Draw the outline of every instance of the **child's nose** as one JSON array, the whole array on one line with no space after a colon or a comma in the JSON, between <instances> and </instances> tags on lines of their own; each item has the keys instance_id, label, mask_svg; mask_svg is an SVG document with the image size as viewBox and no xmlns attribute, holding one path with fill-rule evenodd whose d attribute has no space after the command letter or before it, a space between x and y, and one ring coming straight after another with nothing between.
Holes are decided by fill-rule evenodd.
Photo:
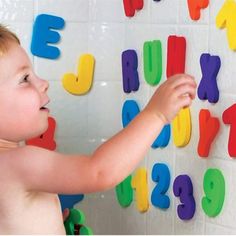
<instances>
[{"instance_id":1,"label":"child's nose","mask_svg":"<svg viewBox=\"0 0 236 236\"><path fill-rule=\"evenodd\" d=\"M49 82L47 80L39 79L41 80L40 89L41 92L47 92L47 91L49 87Z\"/></svg>"}]
</instances>

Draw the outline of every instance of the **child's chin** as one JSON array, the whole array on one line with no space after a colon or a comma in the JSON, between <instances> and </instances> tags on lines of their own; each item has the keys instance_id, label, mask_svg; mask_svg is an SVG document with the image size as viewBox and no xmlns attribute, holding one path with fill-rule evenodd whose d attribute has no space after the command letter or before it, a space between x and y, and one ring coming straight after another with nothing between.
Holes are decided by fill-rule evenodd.
<instances>
[{"instance_id":1,"label":"child's chin","mask_svg":"<svg viewBox=\"0 0 236 236\"><path fill-rule=\"evenodd\" d=\"M35 136L34 134L34 137L38 137L42 135L47 131L48 127L48 122L44 122L46 123L40 127L41 128L36 131L37 132Z\"/></svg>"}]
</instances>

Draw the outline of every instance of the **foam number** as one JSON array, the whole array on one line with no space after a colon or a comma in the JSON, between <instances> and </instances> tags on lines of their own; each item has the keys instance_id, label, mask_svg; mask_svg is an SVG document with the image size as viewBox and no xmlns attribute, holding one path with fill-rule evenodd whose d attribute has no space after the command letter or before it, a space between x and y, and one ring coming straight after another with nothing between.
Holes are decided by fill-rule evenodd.
<instances>
[{"instance_id":1,"label":"foam number","mask_svg":"<svg viewBox=\"0 0 236 236\"><path fill-rule=\"evenodd\" d=\"M157 85L160 81L162 76L162 50L161 41L159 40L155 40L151 42L148 42L150 41L144 43L143 50L143 57L144 63L143 61L144 67L144 76L147 83L153 86L153 85Z\"/></svg>"},{"instance_id":2,"label":"foam number","mask_svg":"<svg viewBox=\"0 0 236 236\"><path fill-rule=\"evenodd\" d=\"M138 59L137 54L135 50L127 50L122 53L122 67L123 85L123 90L125 93L129 93L132 91L137 91L139 88L139 78L137 69L138 65Z\"/></svg>"},{"instance_id":3,"label":"foam number","mask_svg":"<svg viewBox=\"0 0 236 236\"><path fill-rule=\"evenodd\" d=\"M189 142L191 137L191 131L192 127L191 122L191 116L190 109L188 108L183 108L185 109L181 109L177 116L175 118L172 123L173 139L174 143L176 146L177 147L182 147L186 146Z\"/></svg>"},{"instance_id":4,"label":"foam number","mask_svg":"<svg viewBox=\"0 0 236 236\"><path fill-rule=\"evenodd\" d=\"M167 78L175 74L183 73L185 72L185 68L186 50L186 41L184 37L180 37L173 35L172 35L168 37L167 56L167 63L166 72Z\"/></svg>"},{"instance_id":5,"label":"foam number","mask_svg":"<svg viewBox=\"0 0 236 236\"><path fill-rule=\"evenodd\" d=\"M180 198L180 202L183 204L178 205L177 209L178 217L183 220L187 220L191 219L194 215L196 206L194 197L193 196L193 189L192 182L189 176L187 175L181 175L177 176L173 184L173 191L175 196Z\"/></svg>"},{"instance_id":6,"label":"foam number","mask_svg":"<svg viewBox=\"0 0 236 236\"><path fill-rule=\"evenodd\" d=\"M38 137L27 140L26 139L26 144L40 147L50 150L55 150L56 148L56 143L54 139L54 135L56 126L56 122L54 118L52 117L48 117L48 128L43 134Z\"/></svg>"},{"instance_id":7,"label":"foam number","mask_svg":"<svg viewBox=\"0 0 236 236\"><path fill-rule=\"evenodd\" d=\"M87 93L90 89L92 85L94 72L95 59L94 59L93 55L89 54L85 54L80 57L77 69L77 75L70 73L65 74L62 79L62 83L65 90L74 95L82 95Z\"/></svg>"},{"instance_id":8,"label":"foam number","mask_svg":"<svg viewBox=\"0 0 236 236\"><path fill-rule=\"evenodd\" d=\"M228 152L231 157L236 158L236 103L229 107L229 108L224 111L222 117L224 124L228 124L230 125L230 129L228 143Z\"/></svg>"},{"instance_id":9,"label":"foam number","mask_svg":"<svg viewBox=\"0 0 236 236\"><path fill-rule=\"evenodd\" d=\"M210 217L214 217L216 216L220 213L223 206L225 195L225 182L224 177L219 169L208 169L205 174L204 177L203 187L204 189L205 195L202 199L202 209L204 210L205 214L209 216Z\"/></svg>"},{"instance_id":10,"label":"foam number","mask_svg":"<svg viewBox=\"0 0 236 236\"><path fill-rule=\"evenodd\" d=\"M167 146L169 142L171 133L170 129L170 125L168 124L164 126L161 132L157 138L153 143L151 147L154 149L159 148L163 148Z\"/></svg>"},{"instance_id":11,"label":"foam number","mask_svg":"<svg viewBox=\"0 0 236 236\"><path fill-rule=\"evenodd\" d=\"M236 50L236 4L235 0L226 0L224 4L221 9L217 15L216 19L216 23L217 27L222 29L225 28L227 29L227 33L228 41L230 49L235 50Z\"/></svg>"},{"instance_id":12,"label":"foam number","mask_svg":"<svg viewBox=\"0 0 236 236\"><path fill-rule=\"evenodd\" d=\"M205 8L208 7L209 3L209 0L188 0L188 7L190 16L192 20L199 20L200 18L200 10Z\"/></svg>"},{"instance_id":13,"label":"foam number","mask_svg":"<svg viewBox=\"0 0 236 236\"><path fill-rule=\"evenodd\" d=\"M153 190L153 191L151 195L151 201L153 205L162 209L166 209L169 208L170 202L170 200L166 193L169 187L170 183L170 172L168 166L162 163L158 163L154 165L152 171L152 180L157 183L158 183Z\"/></svg>"},{"instance_id":14,"label":"foam number","mask_svg":"<svg viewBox=\"0 0 236 236\"><path fill-rule=\"evenodd\" d=\"M147 173L147 172L145 168L139 168L135 173L135 174L132 179L132 186L136 191L136 197L137 209L141 212L145 212L147 211L149 207L148 194Z\"/></svg>"},{"instance_id":15,"label":"foam number","mask_svg":"<svg viewBox=\"0 0 236 236\"><path fill-rule=\"evenodd\" d=\"M64 225L66 230L66 234L69 235L93 235L93 232L91 228L84 225L85 221L85 217L84 213L80 210L79 210L72 208L70 211L68 218L65 220Z\"/></svg>"},{"instance_id":16,"label":"foam number","mask_svg":"<svg viewBox=\"0 0 236 236\"><path fill-rule=\"evenodd\" d=\"M60 55L60 51L56 46L48 45L51 44L55 44L59 42L60 40L60 34L53 30L60 30L64 28L65 22L63 18L56 16L44 14L39 14L36 18L34 23L33 30L31 46L31 51L33 55L40 57L51 59L55 59L59 57Z\"/></svg>"},{"instance_id":17,"label":"foam number","mask_svg":"<svg viewBox=\"0 0 236 236\"><path fill-rule=\"evenodd\" d=\"M116 193L117 199L119 203L122 207L127 207L132 203L133 199L133 190L131 186L132 177L130 174L126 179L116 186Z\"/></svg>"},{"instance_id":18,"label":"foam number","mask_svg":"<svg viewBox=\"0 0 236 236\"><path fill-rule=\"evenodd\" d=\"M202 78L200 84L198 88L198 95L199 99L204 100L208 99L209 103L214 103L218 102L219 98L219 92L216 80L221 64L221 61L219 56L212 56L209 54L202 54L200 59L200 63L202 72Z\"/></svg>"},{"instance_id":19,"label":"foam number","mask_svg":"<svg viewBox=\"0 0 236 236\"><path fill-rule=\"evenodd\" d=\"M136 10L140 10L142 9L144 4L143 1L144 0L123 0L123 2L125 14L128 17L133 17L135 13Z\"/></svg>"},{"instance_id":20,"label":"foam number","mask_svg":"<svg viewBox=\"0 0 236 236\"><path fill-rule=\"evenodd\" d=\"M200 136L198 144L198 153L200 157L208 157L210 148L212 143L214 140L218 132L220 127L220 123L218 118L214 117L211 117L209 110L205 109L201 109L199 113L199 124Z\"/></svg>"}]
</instances>

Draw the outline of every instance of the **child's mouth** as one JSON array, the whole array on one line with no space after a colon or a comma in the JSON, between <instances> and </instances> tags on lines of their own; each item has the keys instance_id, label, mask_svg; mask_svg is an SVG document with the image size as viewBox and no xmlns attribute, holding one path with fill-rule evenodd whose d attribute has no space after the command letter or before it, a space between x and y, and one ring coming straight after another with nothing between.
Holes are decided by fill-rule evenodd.
<instances>
[{"instance_id":1,"label":"child's mouth","mask_svg":"<svg viewBox=\"0 0 236 236\"><path fill-rule=\"evenodd\" d=\"M49 109L45 107L41 107L40 110L44 111L49 112Z\"/></svg>"},{"instance_id":2,"label":"child's mouth","mask_svg":"<svg viewBox=\"0 0 236 236\"><path fill-rule=\"evenodd\" d=\"M49 112L49 110L46 106L49 102L49 100L44 104L43 105L40 109L40 110L44 111Z\"/></svg>"}]
</instances>

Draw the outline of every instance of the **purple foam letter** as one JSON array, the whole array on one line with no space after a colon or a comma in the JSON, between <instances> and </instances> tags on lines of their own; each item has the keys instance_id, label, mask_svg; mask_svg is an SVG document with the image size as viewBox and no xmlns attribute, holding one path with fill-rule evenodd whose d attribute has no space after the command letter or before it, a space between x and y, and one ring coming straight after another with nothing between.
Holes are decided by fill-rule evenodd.
<instances>
[{"instance_id":1,"label":"purple foam letter","mask_svg":"<svg viewBox=\"0 0 236 236\"><path fill-rule=\"evenodd\" d=\"M212 56L209 54L202 54L200 60L201 67L202 73L202 78L198 88L198 95L199 99L203 100L207 99L210 103L214 103L218 102L219 98L219 92L216 80L221 64L221 61L219 56Z\"/></svg>"},{"instance_id":2,"label":"purple foam letter","mask_svg":"<svg viewBox=\"0 0 236 236\"><path fill-rule=\"evenodd\" d=\"M132 91L137 91L139 88L139 78L137 69L138 65L138 60L137 55L135 50L127 50L122 53L122 66L123 84L123 89L125 93L129 93Z\"/></svg>"}]
</instances>

